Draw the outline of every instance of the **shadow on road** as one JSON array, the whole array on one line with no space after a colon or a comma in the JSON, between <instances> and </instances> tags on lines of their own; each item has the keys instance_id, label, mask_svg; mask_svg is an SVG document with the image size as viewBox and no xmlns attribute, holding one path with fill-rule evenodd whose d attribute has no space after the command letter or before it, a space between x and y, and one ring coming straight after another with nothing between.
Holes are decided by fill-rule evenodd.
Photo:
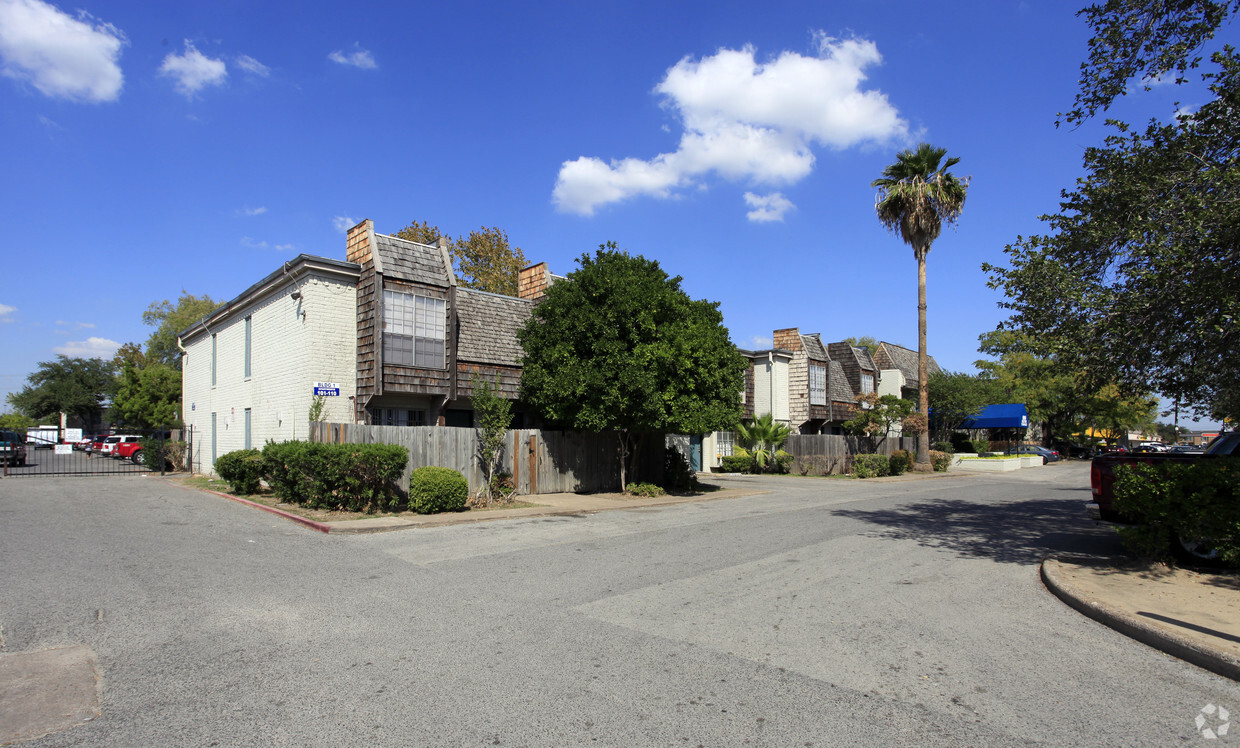
<instances>
[{"instance_id":1,"label":"shadow on road","mask_svg":"<svg viewBox=\"0 0 1240 748\"><path fill-rule=\"evenodd\" d=\"M925 546L950 550L965 557L986 558L1001 562L1029 564L1036 563L1049 554L1077 553L1108 556L1121 556L1125 553L1117 535L1112 528L1096 526L1085 517L1080 502L1042 499L997 503L977 503L961 500L939 500L914 504L895 509L875 510L840 509L834 513L878 525L882 537L913 540Z\"/></svg>"}]
</instances>

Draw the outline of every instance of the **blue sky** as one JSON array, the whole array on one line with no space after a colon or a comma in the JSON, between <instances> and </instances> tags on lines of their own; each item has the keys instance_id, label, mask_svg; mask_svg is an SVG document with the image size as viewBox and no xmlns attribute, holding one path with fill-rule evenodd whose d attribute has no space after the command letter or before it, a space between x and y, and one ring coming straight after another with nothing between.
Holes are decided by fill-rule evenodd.
<instances>
[{"instance_id":1,"label":"blue sky","mask_svg":"<svg viewBox=\"0 0 1240 748\"><path fill-rule=\"evenodd\" d=\"M299 252L344 259L344 226L367 217L385 234L422 219L455 236L483 226L501 226L532 262L547 261L557 275L573 270L576 258L608 240L661 263L695 297L719 301L733 339L741 347L769 346L772 329L794 326L832 340L863 334L916 348L916 269L911 250L877 223L871 182L901 149L924 140L948 149L972 184L961 220L935 243L928 262L930 352L947 369L973 371L978 337L1005 317L979 265L1002 262L1004 245L1040 229L1038 215L1056 210L1060 190L1081 174L1081 151L1105 135L1100 120L1076 129L1054 128L1055 114L1071 105L1089 33L1072 2L980 2L558 3L295 3L0 0L0 124L6 177L0 185L6 265L0 291L0 395L19 389L37 363L60 354L109 356L119 344L149 337L140 315L150 304L188 291L227 300ZM1160 86L1120 101L1111 114L1137 122L1201 103L1199 90Z\"/></svg>"}]
</instances>

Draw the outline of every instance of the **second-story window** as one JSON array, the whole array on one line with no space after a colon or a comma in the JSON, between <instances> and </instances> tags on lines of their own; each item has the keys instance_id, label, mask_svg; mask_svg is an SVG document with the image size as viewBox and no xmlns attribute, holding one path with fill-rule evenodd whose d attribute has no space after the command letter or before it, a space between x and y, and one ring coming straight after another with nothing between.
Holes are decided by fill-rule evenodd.
<instances>
[{"instance_id":1,"label":"second-story window","mask_svg":"<svg viewBox=\"0 0 1240 748\"><path fill-rule=\"evenodd\" d=\"M869 373L861 372L861 394L867 394L875 392L875 385L874 376Z\"/></svg>"},{"instance_id":2,"label":"second-story window","mask_svg":"<svg viewBox=\"0 0 1240 748\"><path fill-rule=\"evenodd\" d=\"M244 369L243 376L247 379L251 378L252 368L251 362L252 340L252 317L248 316L244 320Z\"/></svg>"},{"instance_id":3,"label":"second-story window","mask_svg":"<svg viewBox=\"0 0 1240 748\"><path fill-rule=\"evenodd\" d=\"M404 292L384 290L383 348L383 363L441 369L445 367L445 341L446 319L444 300L430 298Z\"/></svg>"},{"instance_id":4,"label":"second-story window","mask_svg":"<svg viewBox=\"0 0 1240 748\"><path fill-rule=\"evenodd\" d=\"M811 405L826 405L826 367L814 364L810 364L809 369L809 400Z\"/></svg>"}]
</instances>

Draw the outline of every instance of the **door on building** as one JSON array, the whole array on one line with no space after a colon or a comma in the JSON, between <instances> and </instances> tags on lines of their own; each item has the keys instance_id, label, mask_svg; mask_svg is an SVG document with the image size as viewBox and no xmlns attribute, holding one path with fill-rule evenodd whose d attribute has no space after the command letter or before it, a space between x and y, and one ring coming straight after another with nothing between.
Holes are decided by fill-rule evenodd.
<instances>
[{"instance_id":1,"label":"door on building","mask_svg":"<svg viewBox=\"0 0 1240 748\"><path fill-rule=\"evenodd\" d=\"M702 457L703 437L699 435L690 436L690 465L692 470L696 472L702 471Z\"/></svg>"}]
</instances>

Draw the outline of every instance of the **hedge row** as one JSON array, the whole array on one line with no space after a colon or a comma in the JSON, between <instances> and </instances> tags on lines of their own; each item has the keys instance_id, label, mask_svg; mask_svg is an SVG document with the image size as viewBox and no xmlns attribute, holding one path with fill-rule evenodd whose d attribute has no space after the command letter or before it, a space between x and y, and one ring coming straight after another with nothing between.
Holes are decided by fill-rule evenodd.
<instances>
[{"instance_id":1,"label":"hedge row","mask_svg":"<svg viewBox=\"0 0 1240 748\"><path fill-rule=\"evenodd\" d=\"M327 444L298 441L268 443L262 450L239 450L219 456L215 462L215 470L239 494L253 494L260 490L261 482L265 482L281 500L309 507L369 512L398 510L405 503L397 484L408 460L408 452L404 447L384 444Z\"/></svg>"},{"instance_id":2,"label":"hedge row","mask_svg":"<svg viewBox=\"0 0 1240 748\"><path fill-rule=\"evenodd\" d=\"M397 483L408 461L408 452L403 446L384 444L327 444L312 442L290 441L281 443L268 442L262 450L265 478L274 493L283 500L315 508L337 508L349 511L392 511L402 504Z\"/></svg>"}]
</instances>

